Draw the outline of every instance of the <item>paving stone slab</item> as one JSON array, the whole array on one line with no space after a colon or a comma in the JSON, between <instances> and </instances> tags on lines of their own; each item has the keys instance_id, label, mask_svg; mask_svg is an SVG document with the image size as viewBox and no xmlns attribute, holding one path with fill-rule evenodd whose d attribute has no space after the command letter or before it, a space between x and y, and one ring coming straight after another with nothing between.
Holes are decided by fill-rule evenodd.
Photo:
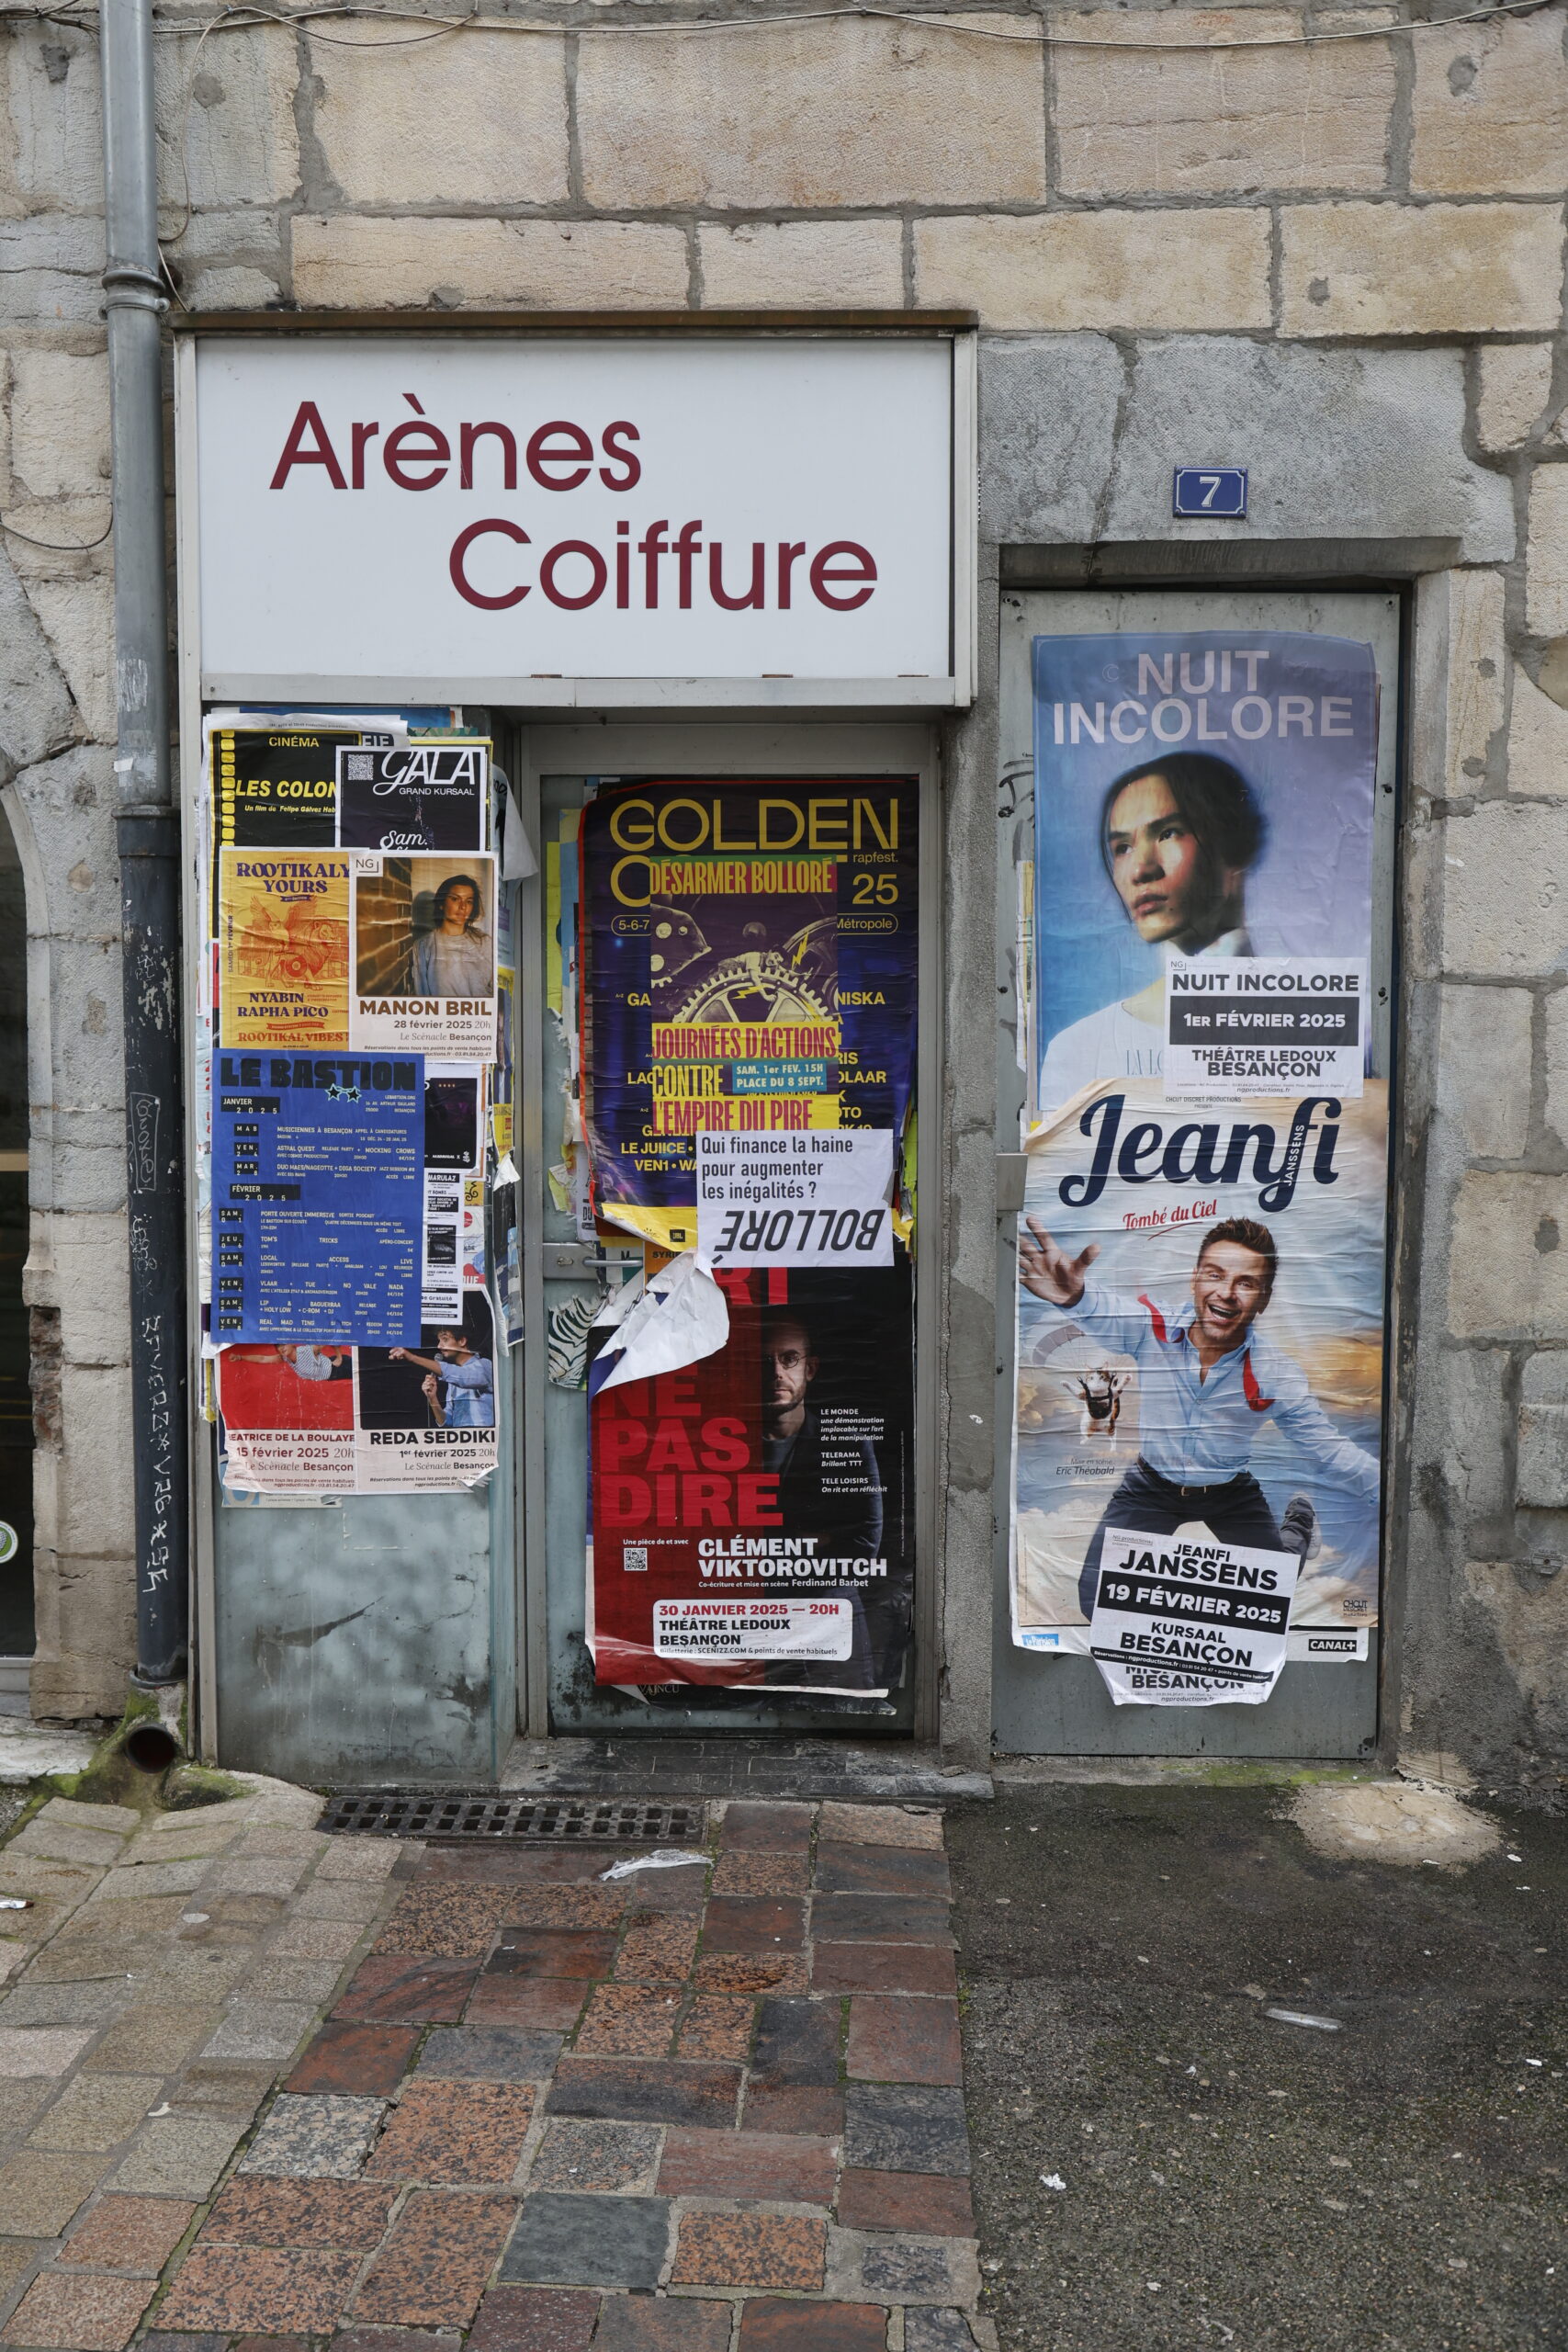
<instances>
[{"instance_id":1,"label":"paving stone slab","mask_svg":"<svg viewBox=\"0 0 1568 2352\"><path fill-rule=\"evenodd\" d=\"M699 1935L694 1921L640 1910L628 1918L614 1968L617 1981L652 1984L682 1984L691 1973Z\"/></svg>"},{"instance_id":2,"label":"paving stone slab","mask_svg":"<svg viewBox=\"0 0 1568 2352\"><path fill-rule=\"evenodd\" d=\"M65 1826L113 1833L120 1838L141 1826L142 1815L133 1808L107 1804L91 1804L57 1795L47 1802L34 1817L37 1823L51 1826Z\"/></svg>"},{"instance_id":3,"label":"paving stone slab","mask_svg":"<svg viewBox=\"0 0 1568 2352\"><path fill-rule=\"evenodd\" d=\"M749 2299L743 2306L739 2341L739 2352L885 2352L887 2331L886 2308L875 2304L761 2299Z\"/></svg>"},{"instance_id":4,"label":"paving stone slab","mask_svg":"<svg viewBox=\"0 0 1568 2352\"><path fill-rule=\"evenodd\" d=\"M118 1859L122 1841L118 1837L100 1831L64 1826L49 1826L39 1815L10 1840L10 1849L21 1854L107 1867Z\"/></svg>"},{"instance_id":5,"label":"paving stone slab","mask_svg":"<svg viewBox=\"0 0 1568 2352\"><path fill-rule=\"evenodd\" d=\"M896 1805L869 1805L828 1802L819 1807L818 1838L822 1844L863 1844L917 1849L935 1852L943 1851L943 1818L939 1811Z\"/></svg>"},{"instance_id":6,"label":"paving stone slab","mask_svg":"<svg viewBox=\"0 0 1568 2352\"><path fill-rule=\"evenodd\" d=\"M355 2318L412 2326L468 2325L488 2277L517 2215L513 2199L419 2190L409 2198L382 2252L375 2259L355 2297Z\"/></svg>"},{"instance_id":7,"label":"paving stone slab","mask_svg":"<svg viewBox=\"0 0 1568 2352\"><path fill-rule=\"evenodd\" d=\"M209 2194L251 2121L249 2113L220 2112L200 2117L177 2114L148 2120L141 2127L113 2175L113 2184L118 2189L202 2198Z\"/></svg>"},{"instance_id":8,"label":"paving stone slab","mask_svg":"<svg viewBox=\"0 0 1568 2352\"><path fill-rule=\"evenodd\" d=\"M801 1900L779 1897L714 1896L709 1902L705 1920L704 1951L769 1956L799 1949L804 1939L805 1905Z\"/></svg>"},{"instance_id":9,"label":"paving stone slab","mask_svg":"<svg viewBox=\"0 0 1568 2352\"><path fill-rule=\"evenodd\" d=\"M159 2101L163 2076L104 2074L80 2075L67 2085L31 2132L29 2145L61 2151L111 2150L127 2138Z\"/></svg>"},{"instance_id":10,"label":"paving stone slab","mask_svg":"<svg viewBox=\"0 0 1568 2352\"><path fill-rule=\"evenodd\" d=\"M391 1956L365 1959L333 2008L333 2018L384 2022L457 2022L474 1986L477 1973L470 1962L437 1958L423 1961Z\"/></svg>"},{"instance_id":11,"label":"paving stone slab","mask_svg":"<svg viewBox=\"0 0 1568 2352\"><path fill-rule=\"evenodd\" d=\"M953 1949L917 1943L838 1943L829 1940L817 1940L812 1952L812 1988L829 1993L900 1993L954 1996L957 1988L956 1957Z\"/></svg>"},{"instance_id":12,"label":"paving stone slab","mask_svg":"<svg viewBox=\"0 0 1568 2352\"><path fill-rule=\"evenodd\" d=\"M0 2312L4 2311L37 2262L50 2251L49 2241L0 2235Z\"/></svg>"},{"instance_id":13,"label":"paving stone slab","mask_svg":"<svg viewBox=\"0 0 1568 2352\"><path fill-rule=\"evenodd\" d=\"M8 2155L31 2129L55 2092L55 2078L0 2078L0 2155Z\"/></svg>"},{"instance_id":14,"label":"paving stone slab","mask_svg":"<svg viewBox=\"0 0 1568 2352\"><path fill-rule=\"evenodd\" d=\"M740 2066L672 2060L616 2060L567 2055L560 2061L546 2099L550 2113L671 2123L725 2125L734 2122L742 2074Z\"/></svg>"},{"instance_id":15,"label":"paving stone slab","mask_svg":"<svg viewBox=\"0 0 1568 2352\"><path fill-rule=\"evenodd\" d=\"M242 2173L226 2183L201 2230L198 2242L268 2246L321 2246L372 2252L384 2237L397 2192L391 2184L246 2176Z\"/></svg>"},{"instance_id":16,"label":"paving stone slab","mask_svg":"<svg viewBox=\"0 0 1568 2352\"><path fill-rule=\"evenodd\" d=\"M575 1929L508 1928L491 1958L486 1973L553 1979L601 1978L609 1976L615 1958L615 1938L613 1932Z\"/></svg>"},{"instance_id":17,"label":"paving stone slab","mask_svg":"<svg viewBox=\"0 0 1568 2352\"><path fill-rule=\"evenodd\" d=\"M836 2087L748 2085L742 2120L746 2130L772 2133L798 2133L838 2141L844 2130L844 2099L842 2090Z\"/></svg>"},{"instance_id":18,"label":"paving stone slab","mask_svg":"<svg viewBox=\"0 0 1568 2352\"><path fill-rule=\"evenodd\" d=\"M519 2165L531 2120L535 2095L531 2086L508 2081L426 2079L416 2075L389 2116L386 2128L366 2167L367 2176L447 2185L500 2186L510 2182Z\"/></svg>"},{"instance_id":19,"label":"paving stone slab","mask_svg":"<svg viewBox=\"0 0 1568 2352\"><path fill-rule=\"evenodd\" d=\"M465 2026L434 2028L427 2036L419 2059L419 2073L455 2078L486 2078L508 2082L535 2082L547 2077L558 2058L562 2045L562 2035L506 2027Z\"/></svg>"},{"instance_id":20,"label":"paving stone slab","mask_svg":"<svg viewBox=\"0 0 1568 2352\"><path fill-rule=\"evenodd\" d=\"M335 1919L310 1919L289 1916L268 1938L266 1949L271 1957L344 1962L355 1950L363 1931L358 1922Z\"/></svg>"},{"instance_id":21,"label":"paving stone slab","mask_svg":"<svg viewBox=\"0 0 1568 2352\"><path fill-rule=\"evenodd\" d=\"M220 2024L200 2052L208 2064L232 2060L245 2062L281 2061L290 2057L314 2021L316 2004L263 1999L238 1993L229 2001Z\"/></svg>"},{"instance_id":22,"label":"paving stone slab","mask_svg":"<svg viewBox=\"0 0 1568 2352\"><path fill-rule=\"evenodd\" d=\"M970 2152L962 2093L957 2088L852 2085L845 2090L845 2162L854 2167L966 2176L970 2169Z\"/></svg>"},{"instance_id":23,"label":"paving stone slab","mask_svg":"<svg viewBox=\"0 0 1568 2352\"><path fill-rule=\"evenodd\" d=\"M947 2305L977 2300L979 2282L974 2242L955 2237L919 2239L909 2236L873 2236L837 2228L829 2233L828 2288L846 2300L874 2299L894 2303L932 2301Z\"/></svg>"},{"instance_id":24,"label":"paving stone slab","mask_svg":"<svg viewBox=\"0 0 1568 2352\"><path fill-rule=\"evenodd\" d=\"M805 1852L773 1853L732 1849L720 1854L714 1874L712 1893L721 1895L798 1895L807 1892L809 1865Z\"/></svg>"},{"instance_id":25,"label":"paving stone slab","mask_svg":"<svg viewBox=\"0 0 1568 2352\"><path fill-rule=\"evenodd\" d=\"M52 2154L29 2149L0 2165L0 2235L52 2238L61 2235L102 2177L109 2160L98 2155Z\"/></svg>"},{"instance_id":26,"label":"paving stone slab","mask_svg":"<svg viewBox=\"0 0 1568 2352\"><path fill-rule=\"evenodd\" d=\"M660 2198L593 2196L543 2192L525 2197L519 2222L501 2266L500 2279L511 2282L649 2290L658 2284L668 2256L671 2215L668 2201Z\"/></svg>"},{"instance_id":27,"label":"paving stone slab","mask_svg":"<svg viewBox=\"0 0 1568 2352\"><path fill-rule=\"evenodd\" d=\"M108 1871L95 1888L87 1905L90 1910L101 1904L188 1894L201 1884L210 1864L205 1858L147 1860L136 1866L118 1866Z\"/></svg>"},{"instance_id":28,"label":"paving stone slab","mask_svg":"<svg viewBox=\"0 0 1568 2352\"><path fill-rule=\"evenodd\" d=\"M826 1894L816 1896L813 1905L813 1935L819 1939L839 1942L866 1941L954 1945L947 1903L917 1895L866 1894Z\"/></svg>"},{"instance_id":29,"label":"paving stone slab","mask_svg":"<svg viewBox=\"0 0 1568 2352\"><path fill-rule=\"evenodd\" d=\"M528 2177L528 2189L614 2193L645 2191L652 2188L666 2134L659 2125L587 2120L551 2121L535 2154Z\"/></svg>"},{"instance_id":30,"label":"paving stone slab","mask_svg":"<svg viewBox=\"0 0 1568 2352\"><path fill-rule=\"evenodd\" d=\"M396 2090L418 2047L421 2028L413 2025L381 2025L330 2020L322 2025L288 2078L284 2087L293 2093L331 2093L387 2098Z\"/></svg>"},{"instance_id":31,"label":"paving stone slab","mask_svg":"<svg viewBox=\"0 0 1568 2352\"><path fill-rule=\"evenodd\" d=\"M382 1901L381 1884L344 1879L323 1880L319 1865L317 1874L289 1905L293 1918L315 1918L367 1924L376 1917Z\"/></svg>"},{"instance_id":32,"label":"paving stone slab","mask_svg":"<svg viewBox=\"0 0 1568 2352\"><path fill-rule=\"evenodd\" d=\"M87 2267L156 2276L184 2235L198 2208L189 2200L110 2193L93 2207L57 2258L62 2266Z\"/></svg>"},{"instance_id":33,"label":"paving stone slab","mask_svg":"<svg viewBox=\"0 0 1568 2352\"><path fill-rule=\"evenodd\" d=\"M837 1998L768 1997L761 2004L755 2045L751 2059L751 2082L763 2086L832 2086L839 2082L842 2006Z\"/></svg>"},{"instance_id":34,"label":"paving stone slab","mask_svg":"<svg viewBox=\"0 0 1568 2352\"><path fill-rule=\"evenodd\" d=\"M164 2330L263 2331L312 2335L328 2333L345 2304L363 2258L356 2253L321 2249L271 2249L198 2245L186 2256L156 2317Z\"/></svg>"},{"instance_id":35,"label":"paving stone slab","mask_svg":"<svg viewBox=\"0 0 1568 2352\"><path fill-rule=\"evenodd\" d=\"M422 1850L416 1844L349 1835L328 1836L317 1871L317 1880L355 1881L378 1887L393 1872L401 1856Z\"/></svg>"},{"instance_id":36,"label":"paving stone slab","mask_svg":"<svg viewBox=\"0 0 1568 2352\"><path fill-rule=\"evenodd\" d=\"M720 1849L742 1848L753 1850L780 1851L804 1851L809 1847L815 1809L811 1805L730 1801L725 1807L718 1833Z\"/></svg>"},{"instance_id":37,"label":"paving stone slab","mask_svg":"<svg viewBox=\"0 0 1568 2352\"><path fill-rule=\"evenodd\" d=\"M601 2309L601 2296L590 2291L499 2285L486 2293L468 2341L468 2352L587 2352ZM687 2345L686 2352L706 2352L699 2342ZM601 2346L611 2340L601 2334Z\"/></svg>"},{"instance_id":38,"label":"paving stone slab","mask_svg":"<svg viewBox=\"0 0 1568 2352\"><path fill-rule=\"evenodd\" d=\"M827 2224L822 2221L758 2212L725 2213L687 2210L680 2220L671 2283L815 2292L824 2284Z\"/></svg>"},{"instance_id":39,"label":"paving stone slab","mask_svg":"<svg viewBox=\"0 0 1568 2352\"><path fill-rule=\"evenodd\" d=\"M372 1947L378 1954L413 1954L480 1960L488 1953L505 1918L513 1890L501 1886L452 1884L420 1881L404 1890Z\"/></svg>"},{"instance_id":40,"label":"paving stone slab","mask_svg":"<svg viewBox=\"0 0 1568 2352\"><path fill-rule=\"evenodd\" d=\"M93 2040L93 2028L16 2028L0 2024L0 2077L58 2076L67 2073Z\"/></svg>"},{"instance_id":41,"label":"paving stone slab","mask_svg":"<svg viewBox=\"0 0 1568 2352\"><path fill-rule=\"evenodd\" d=\"M846 2066L850 2077L869 2080L955 2086L962 2082L963 2066L956 2000L894 1995L890 1996L857 1996L851 2000Z\"/></svg>"},{"instance_id":42,"label":"paving stone slab","mask_svg":"<svg viewBox=\"0 0 1568 2352\"><path fill-rule=\"evenodd\" d=\"M682 1995L676 1985L599 1984L593 1988L573 2044L580 2052L609 2055L658 2057L671 2050Z\"/></svg>"},{"instance_id":43,"label":"paving stone slab","mask_svg":"<svg viewBox=\"0 0 1568 2352\"><path fill-rule=\"evenodd\" d=\"M815 1858L814 1884L820 1893L838 1894L888 1894L948 1903L951 1899L951 1883L946 1858L942 1852L856 1845L818 1845Z\"/></svg>"},{"instance_id":44,"label":"paving stone slab","mask_svg":"<svg viewBox=\"0 0 1568 2352\"><path fill-rule=\"evenodd\" d=\"M837 2219L843 2227L872 2232L907 2232L921 2235L973 2236L975 2228L969 2179L964 2177L845 2168L838 2184Z\"/></svg>"},{"instance_id":45,"label":"paving stone slab","mask_svg":"<svg viewBox=\"0 0 1568 2352\"><path fill-rule=\"evenodd\" d=\"M259 1956L241 1981L239 1991L241 1996L261 2002L301 2004L310 2012L329 2005L344 1970L337 1959L309 1960L281 1955L270 1951Z\"/></svg>"},{"instance_id":46,"label":"paving stone slab","mask_svg":"<svg viewBox=\"0 0 1568 2352\"><path fill-rule=\"evenodd\" d=\"M85 2026L96 2030L110 2024L132 2004L132 1986L121 1977L98 1983L58 1984L31 1979L10 1989L0 2001L0 2026L8 2030L31 2026Z\"/></svg>"},{"instance_id":47,"label":"paving stone slab","mask_svg":"<svg viewBox=\"0 0 1568 2352\"><path fill-rule=\"evenodd\" d=\"M47 2272L34 2281L13 2315L6 2333L9 2343L36 2347L44 2352L123 2352L153 2291L153 2281Z\"/></svg>"},{"instance_id":48,"label":"paving stone slab","mask_svg":"<svg viewBox=\"0 0 1568 2352\"><path fill-rule=\"evenodd\" d=\"M835 2143L829 2139L797 2134L674 2128L667 2133L659 2177L660 2193L673 2197L705 2197L829 2206L833 2201L836 2174Z\"/></svg>"},{"instance_id":49,"label":"paving stone slab","mask_svg":"<svg viewBox=\"0 0 1568 2352\"><path fill-rule=\"evenodd\" d=\"M358 2177L388 2108L381 2099L353 2097L281 2094L265 2118L239 2169L242 2173L314 2178L351 2179Z\"/></svg>"},{"instance_id":50,"label":"paving stone slab","mask_svg":"<svg viewBox=\"0 0 1568 2352\"><path fill-rule=\"evenodd\" d=\"M975 2352L976 2340L964 2313L959 2309L935 2307L913 2308L904 2314L904 2352Z\"/></svg>"},{"instance_id":51,"label":"paving stone slab","mask_svg":"<svg viewBox=\"0 0 1568 2352\"><path fill-rule=\"evenodd\" d=\"M733 2304L727 2301L705 2301L688 2295L667 2298L635 2294L606 2296L594 2342L594 2352L729 2352Z\"/></svg>"},{"instance_id":52,"label":"paving stone slab","mask_svg":"<svg viewBox=\"0 0 1568 2352\"><path fill-rule=\"evenodd\" d=\"M591 1989L588 1978L536 1978L485 1973L479 1976L462 2015L468 2024L501 2024L569 2033L575 2025Z\"/></svg>"},{"instance_id":53,"label":"paving stone slab","mask_svg":"<svg viewBox=\"0 0 1568 2352\"><path fill-rule=\"evenodd\" d=\"M167 2075L176 2071L194 2049L216 2029L220 2013L217 2008L183 2004L141 2004L126 2011L93 2048L83 2062L84 2071L130 2072L143 2069Z\"/></svg>"},{"instance_id":54,"label":"paving stone slab","mask_svg":"<svg viewBox=\"0 0 1568 2352\"><path fill-rule=\"evenodd\" d=\"M683 2058L745 2061L750 2054L756 2019L755 2003L740 1996L704 1993L693 1999L676 2035L676 2054Z\"/></svg>"}]
</instances>

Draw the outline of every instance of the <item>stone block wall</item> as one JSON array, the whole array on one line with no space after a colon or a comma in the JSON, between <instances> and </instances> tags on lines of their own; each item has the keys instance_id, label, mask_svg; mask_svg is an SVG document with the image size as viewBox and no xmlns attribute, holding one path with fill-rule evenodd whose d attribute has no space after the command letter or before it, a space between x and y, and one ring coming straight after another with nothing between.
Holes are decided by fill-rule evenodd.
<instances>
[{"instance_id":1,"label":"stone block wall","mask_svg":"<svg viewBox=\"0 0 1568 2352\"><path fill-rule=\"evenodd\" d=\"M1568 93L1562 8L1398 30L1403 6L986 7L915 21L807 17L716 0L694 30L680 0L485 0L463 28L364 19L190 30L160 15L158 103L168 268L189 308L637 310L972 305L982 316L983 581L993 596L998 545L1167 537L1169 463L1218 455L1255 466L1254 520L1230 537L1367 541L1371 573L1422 542L1406 866L1407 1135L1399 1327L1407 1494L1398 1506L1399 1737L1528 1774L1568 1750L1568 1256L1557 1254L1568 1127L1564 821L1568 783L1568 368L1562 345ZM28 896L49 1038L38 1050L35 1296L61 1323L53 1543L61 1556L36 1701L69 1713L123 1637L121 1505L73 1463L72 1425L123 1358L123 1333L100 1299L120 1286L106 552L43 552L5 537L0 639L21 718L2 721L10 799L35 829ZM0 242L9 523L60 543L94 539L105 524L96 48L89 32L12 13L3 23L10 137L0 137ZM977 1753L987 1724L984 1628L973 1612L988 1534L994 1306L976 1215L993 1136L979 1056L951 1081L948 1526L953 1601L944 1676L955 1739ZM952 729L954 867L985 853L989 717ZM989 917L967 902L949 1014L961 1035L988 998ZM74 1270L97 1217L115 1277L85 1295Z\"/></svg>"}]
</instances>

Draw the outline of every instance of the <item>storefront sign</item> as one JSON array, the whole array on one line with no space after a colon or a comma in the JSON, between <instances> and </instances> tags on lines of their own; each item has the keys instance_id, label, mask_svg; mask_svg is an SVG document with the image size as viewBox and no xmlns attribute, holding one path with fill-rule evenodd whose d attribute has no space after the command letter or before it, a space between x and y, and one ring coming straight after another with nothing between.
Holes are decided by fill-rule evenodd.
<instances>
[{"instance_id":1,"label":"storefront sign","mask_svg":"<svg viewBox=\"0 0 1568 2352\"><path fill-rule=\"evenodd\" d=\"M1264 1700L1305 1628L1337 1643L1317 1656L1359 1657L1377 1611L1387 1163L1386 1085L1366 1075L1377 678L1370 647L1346 640L1240 631L1036 639L1035 1034L1042 1048L1021 1222L1012 1632L1023 1648L1094 1655L1118 1703L1205 1704Z\"/></svg>"},{"instance_id":2,"label":"storefront sign","mask_svg":"<svg viewBox=\"0 0 1568 2352\"><path fill-rule=\"evenodd\" d=\"M440 680L455 700L478 679L849 679L886 682L888 700L919 701L919 683L953 678L954 345L944 338L564 341L321 336L202 338L182 395L182 423L196 429L202 670L219 691L254 692L263 679Z\"/></svg>"}]
</instances>

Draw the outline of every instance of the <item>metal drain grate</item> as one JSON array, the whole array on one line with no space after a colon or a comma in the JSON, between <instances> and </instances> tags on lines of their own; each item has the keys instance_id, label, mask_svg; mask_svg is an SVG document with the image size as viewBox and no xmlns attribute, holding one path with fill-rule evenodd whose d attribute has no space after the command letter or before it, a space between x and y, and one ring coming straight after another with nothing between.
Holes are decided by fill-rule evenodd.
<instances>
[{"instance_id":1,"label":"metal drain grate","mask_svg":"<svg viewBox=\"0 0 1568 2352\"><path fill-rule=\"evenodd\" d=\"M705 1815L703 1804L529 1798L448 1792L341 1792L331 1796L319 1825L321 1830L446 1841L542 1841L592 1843L696 1843L703 1836Z\"/></svg>"}]
</instances>

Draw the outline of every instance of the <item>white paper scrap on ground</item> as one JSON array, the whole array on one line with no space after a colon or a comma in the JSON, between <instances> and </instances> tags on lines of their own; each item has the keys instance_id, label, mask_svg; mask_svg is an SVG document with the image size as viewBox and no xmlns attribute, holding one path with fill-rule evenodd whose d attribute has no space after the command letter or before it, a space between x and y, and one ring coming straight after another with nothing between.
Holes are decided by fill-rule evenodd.
<instances>
[{"instance_id":1,"label":"white paper scrap on ground","mask_svg":"<svg viewBox=\"0 0 1568 2352\"><path fill-rule=\"evenodd\" d=\"M602 1882L618 1881L646 1870L701 1865L705 1865L708 1858L705 1849L694 1850L656 1849L646 1855L622 1860L597 1875Z\"/></svg>"},{"instance_id":2,"label":"white paper scrap on ground","mask_svg":"<svg viewBox=\"0 0 1568 2352\"><path fill-rule=\"evenodd\" d=\"M1089 1643L1115 1705L1199 1706L1224 1703L1260 1704L1269 1697L1286 1660L1289 1615L1298 1571L1296 1554L1217 1544L1201 1528L1190 1539L1111 1526L1105 1530Z\"/></svg>"},{"instance_id":3,"label":"white paper scrap on ground","mask_svg":"<svg viewBox=\"0 0 1568 2352\"><path fill-rule=\"evenodd\" d=\"M887 1266L892 1264L891 1194L894 1136L890 1129L833 1129L757 1135L704 1130L697 1135L698 1249L715 1265L822 1266Z\"/></svg>"}]
</instances>

